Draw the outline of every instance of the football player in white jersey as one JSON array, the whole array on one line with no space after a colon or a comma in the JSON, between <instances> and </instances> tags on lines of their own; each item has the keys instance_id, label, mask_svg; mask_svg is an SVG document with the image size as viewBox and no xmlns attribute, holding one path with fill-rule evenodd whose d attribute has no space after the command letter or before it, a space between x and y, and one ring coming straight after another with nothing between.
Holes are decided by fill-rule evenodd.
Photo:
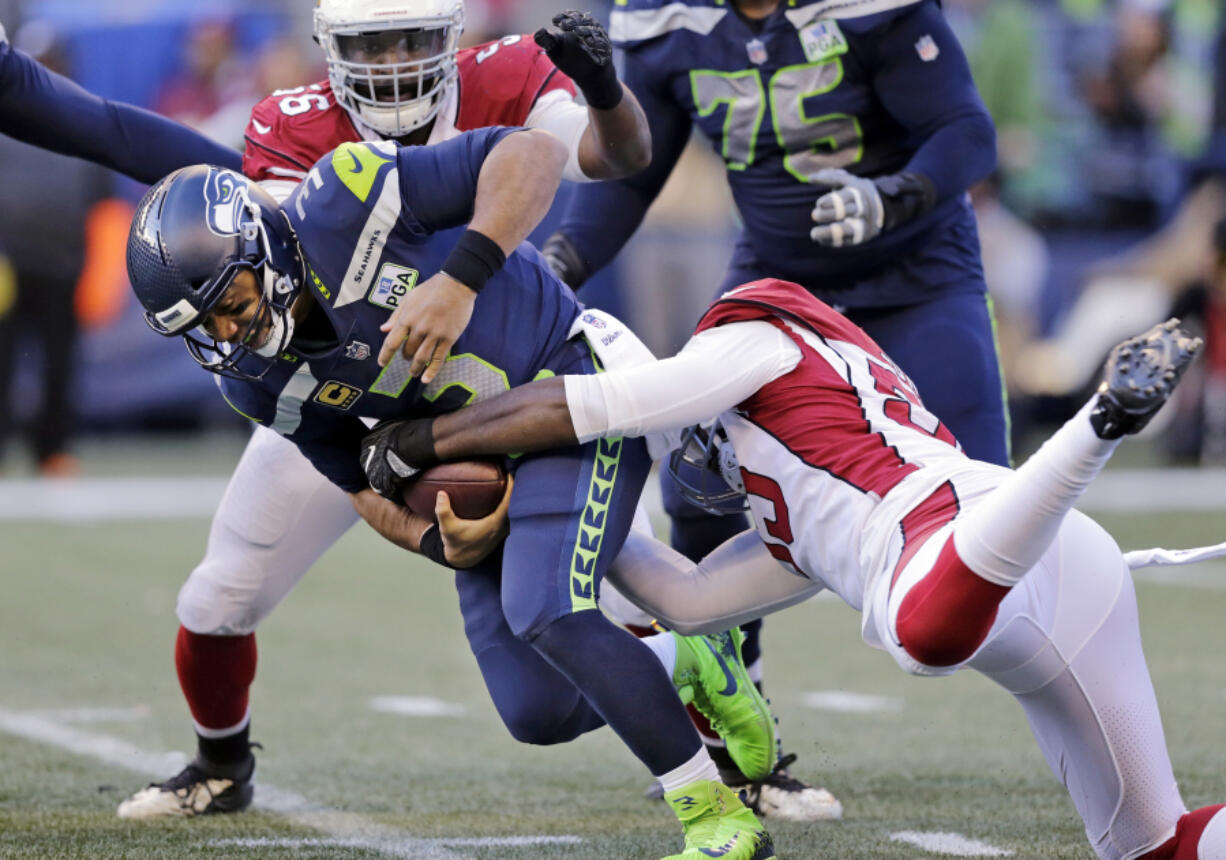
<instances>
[{"instance_id":1,"label":"football player in white jersey","mask_svg":"<svg viewBox=\"0 0 1226 860\"><path fill-rule=\"evenodd\" d=\"M1052 770L1067 788L1097 856L1111 860L1202 860L1226 857L1226 806L1187 810L1177 789L1141 644L1129 565L1110 535L1072 507L1126 434L1138 432L1163 404L1200 346L1171 320L1113 350L1097 394L1017 471L972 460L921 402L911 383L866 334L797 285L768 278L728 291L709 308L695 335L677 356L583 379L568 377L534 383L449 416L405 423L395 434L397 456L411 465L600 437L651 434L718 417L730 445L712 445L720 431L689 435L692 448L748 497L758 529L724 543L697 567L647 536L628 542L608 578L641 607L683 632L729 627L829 588L863 614L862 638L887 652L910 674L944 675L969 666L1015 695Z\"/></svg>"}]
</instances>

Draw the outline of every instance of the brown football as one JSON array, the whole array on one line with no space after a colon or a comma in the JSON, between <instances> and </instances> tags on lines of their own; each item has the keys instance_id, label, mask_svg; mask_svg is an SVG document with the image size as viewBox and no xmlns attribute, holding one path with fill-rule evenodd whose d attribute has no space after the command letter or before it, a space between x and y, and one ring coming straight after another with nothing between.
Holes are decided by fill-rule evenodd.
<instances>
[{"instance_id":1,"label":"brown football","mask_svg":"<svg viewBox=\"0 0 1226 860\"><path fill-rule=\"evenodd\" d=\"M436 521L435 504L437 493L443 491L447 492L454 514L465 519L477 519L488 515L496 509L506 490L507 475L501 464L492 460L466 460L439 464L423 471L420 475L407 484L403 492L403 502L414 513L432 522Z\"/></svg>"}]
</instances>

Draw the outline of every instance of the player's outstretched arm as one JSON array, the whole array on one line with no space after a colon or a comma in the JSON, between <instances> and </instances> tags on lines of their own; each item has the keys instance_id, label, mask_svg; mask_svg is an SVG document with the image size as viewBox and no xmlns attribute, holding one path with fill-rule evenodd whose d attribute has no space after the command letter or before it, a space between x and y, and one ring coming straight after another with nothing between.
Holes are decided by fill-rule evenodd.
<instances>
[{"instance_id":1,"label":"player's outstretched arm","mask_svg":"<svg viewBox=\"0 0 1226 860\"><path fill-rule=\"evenodd\" d=\"M519 386L506 393L435 418L406 420L393 426L385 424L362 440L362 462L372 484L385 479L387 462L420 470L445 460L548 449L604 436L636 436L688 426L713 417L741 402L767 382L793 369L799 360L799 350L779 329L765 321L746 321L719 326L694 336L679 354L668 359L612 369L605 373L556 377Z\"/></svg>"},{"instance_id":2,"label":"player's outstretched arm","mask_svg":"<svg viewBox=\"0 0 1226 860\"><path fill-rule=\"evenodd\" d=\"M568 10L553 16L552 26L539 29L533 37L557 68L571 78L583 93L587 104L587 124L578 145L578 163L583 174L590 179L617 179L643 170L651 161L651 136L644 111L632 92L618 80L612 58L612 45L606 29L587 12Z\"/></svg>"},{"instance_id":3,"label":"player's outstretched arm","mask_svg":"<svg viewBox=\"0 0 1226 860\"><path fill-rule=\"evenodd\" d=\"M37 147L98 163L141 182L152 183L178 168L197 163L215 164L237 170L241 169L240 153L215 142L184 125L129 104L107 100L89 92L72 81L46 68L29 56L11 47L0 32L0 132Z\"/></svg>"},{"instance_id":4,"label":"player's outstretched arm","mask_svg":"<svg viewBox=\"0 0 1226 860\"><path fill-rule=\"evenodd\" d=\"M478 291L504 265L507 256L528 236L548 211L560 182L567 155L566 147L549 132L527 129L503 135L481 161L473 197L464 199L463 211L471 204L471 219L453 251L444 262L442 270L415 288L381 328L387 334L378 356L379 365L386 365L399 353L410 361L409 372L428 385L441 367L449 350L467 326ZM436 228L454 225L441 218ZM439 188L439 193L456 195L451 189Z\"/></svg>"}]
</instances>

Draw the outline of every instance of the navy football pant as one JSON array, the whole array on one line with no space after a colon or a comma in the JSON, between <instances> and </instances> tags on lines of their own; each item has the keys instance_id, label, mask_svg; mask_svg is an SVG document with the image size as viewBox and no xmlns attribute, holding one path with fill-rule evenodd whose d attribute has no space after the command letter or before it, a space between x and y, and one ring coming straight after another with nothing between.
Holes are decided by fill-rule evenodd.
<instances>
[{"instance_id":1,"label":"navy football pant","mask_svg":"<svg viewBox=\"0 0 1226 860\"><path fill-rule=\"evenodd\" d=\"M511 464L516 482L509 510L510 532L500 551L473 569L456 572L455 579L467 637L498 713L514 737L525 742L544 744L564 742L607 723L656 776L682 765L697 753L701 745L669 677L651 650L595 609L600 579L625 540L651 462L642 439L613 439L529 455ZM593 372L594 364L586 343L572 341L549 366L557 374Z\"/></svg>"}]
</instances>

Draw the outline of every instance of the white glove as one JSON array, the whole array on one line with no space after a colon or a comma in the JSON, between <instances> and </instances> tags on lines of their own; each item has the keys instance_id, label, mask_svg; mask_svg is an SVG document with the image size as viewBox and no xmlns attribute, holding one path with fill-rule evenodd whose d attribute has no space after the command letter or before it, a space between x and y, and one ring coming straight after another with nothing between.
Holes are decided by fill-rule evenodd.
<instances>
[{"instance_id":1,"label":"white glove","mask_svg":"<svg viewBox=\"0 0 1226 860\"><path fill-rule=\"evenodd\" d=\"M861 244L875 238L884 228L885 209L880 192L873 180L855 175L841 169L826 168L810 176L810 182L831 189L818 198L812 211L812 218L817 225L810 234L812 240L825 247L841 247Z\"/></svg>"}]
</instances>

